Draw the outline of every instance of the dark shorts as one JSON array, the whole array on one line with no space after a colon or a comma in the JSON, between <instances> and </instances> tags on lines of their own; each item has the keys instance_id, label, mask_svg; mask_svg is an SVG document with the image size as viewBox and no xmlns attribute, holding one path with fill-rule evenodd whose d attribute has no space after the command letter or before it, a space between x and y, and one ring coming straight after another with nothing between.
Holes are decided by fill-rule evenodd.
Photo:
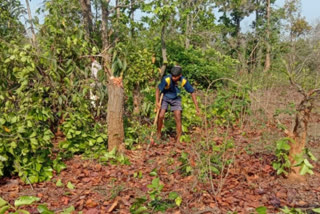
<instances>
[{"instance_id":1,"label":"dark shorts","mask_svg":"<svg viewBox=\"0 0 320 214\"><path fill-rule=\"evenodd\" d=\"M174 99L167 98L166 96L163 96L162 104L161 105L161 109L163 109L167 110L169 105L171 106L171 111L175 111L178 110L182 111L181 101L181 97L178 97Z\"/></svg>"}]
</instances>

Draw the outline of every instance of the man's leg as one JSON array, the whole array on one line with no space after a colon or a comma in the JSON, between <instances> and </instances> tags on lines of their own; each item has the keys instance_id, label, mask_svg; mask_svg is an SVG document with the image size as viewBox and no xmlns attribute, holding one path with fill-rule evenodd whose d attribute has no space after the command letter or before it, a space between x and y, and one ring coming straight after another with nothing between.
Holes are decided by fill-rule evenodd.
<instances>
[{"instance_id":1,"label":"man's leg","mask_svg":"<svg viewBox=\"0 0 320 214\"><path fill-rule=\"evenodd\" d=\"M182 134L182 130L181 115L181 110L175 110L174 113L174 115L176 123L176 143L180 143L180 138Z\"/></svg>"},{"instance_id":2,"label":"man's leg","mask_svg":"<svg viewBox=\"0 0 320 214\"><path fill-rule=\"evenodd\" d=\"M166 109L161 109L159 113L157 124L157 138L160 139L161 137L161 131L163 124L164 116L165 118Z\"/></svg>"}]
</instances>

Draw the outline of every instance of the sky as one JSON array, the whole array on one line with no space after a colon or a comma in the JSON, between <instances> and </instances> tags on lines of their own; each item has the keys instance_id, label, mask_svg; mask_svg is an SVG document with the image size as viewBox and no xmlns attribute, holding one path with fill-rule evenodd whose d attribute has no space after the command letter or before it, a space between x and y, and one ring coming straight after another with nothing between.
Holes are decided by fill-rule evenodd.
<instances>
[{"instance_id":1,"label":"sky","mask_svg":"<svg viewBox=\"0 0 320 214\"><path fill-rule=\"evenodd\" d=\"M306 19L312 26L318 19L320 22L320 15L319 11L320 7L320 0L301 0L301 15L306 18ZM37 8L43 6L43 0L31 0L30 5L32 12L33 16L35 16L35 12ZM248 19L244 19L242 23L243 28L249 28L249 24L250 25L252 20ZM284 5L285 0L277 0L275 5L279 7ZM20 0L24 6L26 0ZM40 19L41 21L41 17L39 17Z\"/></svg>"}]
</instances>

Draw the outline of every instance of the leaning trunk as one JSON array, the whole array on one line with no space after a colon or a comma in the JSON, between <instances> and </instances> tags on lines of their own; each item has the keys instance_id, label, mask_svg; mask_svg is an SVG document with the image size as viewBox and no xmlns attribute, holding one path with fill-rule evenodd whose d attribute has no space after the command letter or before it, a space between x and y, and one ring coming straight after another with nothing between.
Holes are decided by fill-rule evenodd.
<instances>
[{"instance_id":1,"label":"leaning trunk","mask_svg":"<svg viewBox=\"0 0 320 214\"><path fill-rule=\"evenodd\" d=\"M123 88L120 83L116 83L110 79L110 83L108 85L108 106L107 113L108 135L108 150L111 151L115 148L120 151L124 150L123 149L124 135L123 116L124 108L123 110L124 98L124 92Z\"/></svg>"}]
</instances>

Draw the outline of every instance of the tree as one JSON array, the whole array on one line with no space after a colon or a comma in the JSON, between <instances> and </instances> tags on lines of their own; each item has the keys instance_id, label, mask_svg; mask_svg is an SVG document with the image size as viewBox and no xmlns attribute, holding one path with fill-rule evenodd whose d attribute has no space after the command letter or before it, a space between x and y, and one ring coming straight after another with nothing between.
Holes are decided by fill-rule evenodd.
<instances>
[{"instance_id":1,"label":"tree","mask_svg":"<svg viewBox=\"0 0 320 214\"><path fill-rule=\"evenodd\" d=\"M32 36L32 41L33 45L36 45L36 36L33 25L33 21L30 7L29 2L29 0L26 0L26 4L28 13L29 22Z\"/></svg>"},{"instance_id":2,"label":"tree","mask_svg":"<svg viewBox=\"0 0 320 214\"><path fill-rule=\"evenodd\" d=\"M149 24L150 24L150 30L155 31L157 35L160 30L160 38L161 48L162 62L160 70L160 79L165 73L168 62L167 53L166 41L167 33L168 29L172 23L172 18L176 11L176 7L177 3L176 1L160 0L154 0L149 3L145 3L143 6L143 11L151 14L153 18L144 17L145 21Z\"/></svg>"},{"instance_id":3,"label":"tree","mask_svg":"<svg viewBox=\"0 0 320 214\"><path fill-rule=\"evenodd\" d=\"M184 38L184 44L186 49L190 48L190 45L198 47L206 48L208 46L214 45L214 43L217 39L217 35L219 34L219 30L215 24L216 18L213 12L214 6L214 2L211 0L206 0L196 1L190 0L188 1L179 1L178 3L179 19L176 20L177 35L183 34Z\"/></svg>"},{"instance_id":4,"label":"tree","mask_svg":"<svg viewBox=\"0 0 320 214\"><path fill-rule=\"evenodd\" d=\"M108 106L107 113L108 135L108 146L109 152L115 148L121 151L124 147L124 127L123 123L124 107L124 98L123 75L127 68L125 47L123 47L123 39L128 31L127 23L123 23L121 18L123 15L125 10L131 7L135 7L135 5L120 1L116 1L116 5L112 6L109 1L101 1L102 27L102 49L101 54L103 61L104 70L107 75L108 93ZM131 3L137 4L140 2L136 1ZM111 15L115 12L115 16Z\"/></svg>"},{"instance_id":5,"label":"tree","mask_svg":"<svg viewBox=\"0 0 320 214\"><path fill-rule=\"evenodd\" d=\"M220 7L219 11L224 13L220 20L225 26L226 33L224 31L224 37L232 48L231 54L236 54L236 58L240 61L238 70L243 71L246 65L245 58L245 52L244 43L243 39L241 35L241 21L246 17L250 15L253 10L253 3L247 0L243 1L244 0L236 0L220 1L220 0L216 2ZM227 35L231 35L232 39L228 39Z\"/></svg>"},{"instance_id":6,"label":"tree","mask_svg":"<svg viewBox=\"0 0 320 214\"><path fill-rule=\"evenodd\" d=\"M305 172L309 172L308 166L302 166L300 161L296 158L305 154L305 147L307 139L308 128L308 124L310 120L311 113L315 104L315 100L319 98L320 92L320 86L316 78L319 73L319 65L314 67L315 60L314 59L320 56L319 45L320 37L312 35L307 37L304 41L301 37L312 29L309 25L300 15L298 7L299 1L292 0L286 2L287 16L289 18L288 25L289 34L288 45L289 49L286 55L283 57L286 70L290 82L303 97L296 109L295 124L292 131L286 131L289 137L293 138L293 143L290 144L289 158L292 165L292 170L290 177L295 178L300 177L299 174L300 170L305 170Z\"/></svg>"},{"instance_id":7,"label":"tree","mask_svg":"<svg viewBox=\"0 0 320 214\"><path fill-rule=\"evenodd\" d=\"M264 72L267 72L270 68L271 64L270 53L271 49L270 40L270 9L270 0L267 0L267 6L266 4L267 9L267 13L266 18L267 18L266 35L266 56L265 61Z\"/></svg>"},{"instance_id":8,"label":"tree","mask_svg":"<svg viewBox=\"0 0 320 214\"><path fill-rule=\"evenodd\" d=\"M271 60L278 60L277 54L280 53L278 49L280 42L280 35L282 26L281 22L284 18L283 12L283 8L276 9L273 7L275 0L266 1L256 0L254 2L255 19L252 24L252 28L254 29L254 33L253 37L251 41L249 40L251 44L251 50L248 61L249 61L251 66L251 70L259 70L268 71L271 67Z\"/></svg>"},{"instance_id":9,"label":"tree","mask_svg":"<svg viewBox=\"0 0 320 214\"><path fill-rule=\"evenodd\" d=\"M91 34L93 30L92 16L91 7L91 1L89 0L80 0L80 3L82 11L84 23L83 25L84 25L86 31L86 35L89 40L91 38Z\"/></svg>"},{"instance_id":10,"label":"tree","mask_svg":"<svg viewBox=\"0 0 320 214\"><path fill-rule=\"evenodd\" d=\"M25 10L21 4L19 0L14 0L12 1L1 1L0 4L0 35L2 39L6 39L6 41L10 41L10 38L15 37L18 35L22 35L25 33L25 29L23 25L19 20L20 16L24 14Z\"/></svg>"}]
</instances>

